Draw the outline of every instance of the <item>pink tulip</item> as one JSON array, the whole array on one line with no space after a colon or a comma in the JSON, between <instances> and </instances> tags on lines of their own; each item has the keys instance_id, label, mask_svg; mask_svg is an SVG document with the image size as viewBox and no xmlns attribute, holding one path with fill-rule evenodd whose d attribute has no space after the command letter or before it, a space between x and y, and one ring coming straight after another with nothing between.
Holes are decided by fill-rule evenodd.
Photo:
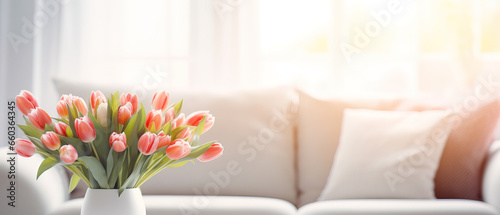
<instances>
[{"instance_id":1,"label":"pink tulip","mask_svg":"<svg viewBox=\"0 0 500 215\"><path fill-rule=\"evenodd\" d=\"M175 108L171 108L166 111L164 119L164 123L167 123L175 118Z\"/></svg>"},{"instance_id":2,"label":"pink tulip","mask_svg":"<svg viewBox=\"0 0 500 215\"><path fill-rule=\"evenodd\" d=\"M99 106L100 104L107 103L107 100L103 93L100 91L92 91L90 98L91 102L91 107L92 111L96 116L96 110Z\"/></svg>"},{"instance_id":3,"label":"pink tulip","mask_svg":"<svg viewBox=\"0 0 500 215\"><path fill-rule=\"evenodd\" d=\"M138 107L138 98L136 94L127 93L125 94L121 94L120 99L120 105L123 106L127 104L127 102L130 102L132 106L132 114L133 114L137 111Z\"/></svg>"},{"instance_id":4,"label":"pink tulip","mask_svg":"<svg viewBox=\"0 0 500 215\"><path fill-rule=\"evenodd\" d=\"M52 150L58 150L61 144L59 137L56 133L49 131L41 136L41 140L44 145L49 149Z\"/></svg>"},{"instance_id":5,"label":"pink tulip","mask_svg":"<svg viewBox=\"0 0 500 215\"><path fill-rule=\"evenodd\" d=\"M87 115L88 110L86 105L83 99L79 97L76 97L75 95L74 100L74 104L76 105L77 109L81 114L82 112L82 115Z\"/></svg>"},{"instance_id":6,"label":"pink tulip","mask_svg":"<svg viewBox=\"0 0 500 215\"><path fill-rule=\"evenodd\" d=\"M172 129L174 129L180 126L183 126L185 122L185 115L186 114L182 113L172 122Z\"/></svg>"},{"instance_id":7,"label":"pink tulip","mask_svg":"<svg viewBox=\"0 0 500 215\"><path fill-rule=\"evenodd\" d=\"M96 133L94 125L90 118L88 116L84 116L84 117L76 119L74 125L75 123L75 128L78 138L82 140L84 142L92 142L96 137Z\"/></svg>"},{"instance_id":8,"label":"pink tulip","mask_svg":"<svg viewBox=\"0 0 500 215\"><path fill-rule=\"evenodd\" d=\"M214 117L207 111L199 111L191 114L186 118L186 125L194 126L198 126L199 124L206 115L206 117L204 127L202 133L204 133L210 129L213 125L215 121L215 117Z\"/></svg>"},{"instance_id":9,"label":"pink tulip","mask_svg":"<svg viewBox=\"0 0 500 215\"><path fill-rule=\"evenodd\" d=\"M33 143L27 140L23 139L16 139L15 142L15 150L17 154L23 157L31 157L35 152L36 151L35 146Z\"/></svg>"},{"instance_id":10,"label":"pink tulip","mask_svg":"<svg viewBox=\"0 0 500 215\"><path fill-rule=\"evenodd\" d=\"M52 124L52 120L48 114L42 109L39 107L36 108L31 110L31 111L28 115L28 117L30 121L36 128L40 130L44 130L46 124L50 125Z\"/></svg>"},{"instance_id":11,"label":"pink tulip","mask_svg":"<svg viewBox=\"0 0 500 215\"><path fill-rule=\"evenodd\" d=\"M71 108L73 108L73 104L82 115L87 115L88 110L86 105L83 99L80 97L69 94L70 95L62 95L61 98L56 107L58 114L63 118L68 118L69 109L68 111L67 109L67 105Z\"/></svg>"},{"instance_id":12,"label":"pink tulip","mask_svg":"<svg viewBox=\"0 0 500 215\"><path fill-rule=\"evenodd\" d=\"M152 109L155 110L161 110L162 112L165 111L168 106L169 100L169 93L165 91L160 91L156 93L155 93L153 98L152 101Z\"/></svg>"},{"instance_id":13,"label":"pink tulip","mask_svg":"<svg viewBox=\"0 0 500 215\"><path fill-rule=\"evenodd\" d=\"M119 133L113 132L110 136L109 143L112 148L117 152L121 152L125 150L127 146L126 137L125 133L117 134Z\"/></svg>"},{"instance_id":14,"label":"pink tulip","mask_svg":"<svg viewBox=\"0 0 500 215\"><path fill-rule=\"evenodd\" d=\"M180 139L178 139L174 141L168 146L166 150L166 154L170 159L175 160L182 158L186 156L191 152L191 148L189 144L185 141Z\"/></svg>"},{"instance_id":15,"label":"pink tulip","mask_svg":"<svg viewBox=\"0 0 500 215\"><path fill-rule=\"evenodd\" d=\"M161 131L158 135L159 141L158 148L162 148L162 147L170 145L171 141L171 136L169 135L165 135L163 131Z\"/></svg>"},{"instance_id":16,"label":"pink tulip","mask_svg":"<svg viewBox=\"0 0 500 215\"><path fill-rule=\"evenodd\" d=\"M125 105L120 107L118 111L118 123L122 125L124 125L129 119L132 116L133 112L133 107L131 103L129 102L128 101Z\"/></svg>"},{"instance_id":17,"label":"pink tulip","mask_svg":"<svg viewBox=\"0 0 500 215\"><path fill-rule=\"evenodd\" d=\"M67 105L66 101L62 100L61 100L57 103L56 108L57 112L61 118L63 118L68 119L69 115L68 108L67 110L66 103Z\"/></svg>"},{"instance_id":18,"label":"pink tulip","mask_svg":"<svg viewBox=\"0 0 500 215\"><path fill-rule=\"evenodd\" d=\"M177 139L181 139L185 140L186 138L190 137L191 131L189 127L184 129L180 132L179 132L175 138Z\"/></svg>"},{"instance_id":19,"label":"pink tulip","mask_svg":"<svg viewBox=\"0 0 500 215\"><path fill-rule=\"evenodd\" d=\"M206 151L200 156L199 155L198 159L203 162L207 162L213 160L217 158L221 155L223 154L223 148L221 144L217 142L216 142Z\"/></svg>"},{"instance_id":20,"label":"pink tulip","mask_svg":"<svg viewBox=\"0 0 500 215\"><path fill-rule=\"evenodd\" d=\"M62 122L59 122L55 124L55 129L56 133L62 136L68 137L66 136L68 136L66 132L66 131L68 127L68 125Z\"/></svg>"},{"instance_id":21,"label":"pink tulip","mask_svg":"<svg viewBox=\"0 0 500 215\"><path fill-rule=\"evenodd\" d=\"M16 101L18 109L26 116L30 113L32 109L34 109L39 106L36 99L34 97L29 91L22 90L19 95L16 96Z\"/></svg>"},{"instance_id":22,"label":"pink tulip","mask_svg":"<svg viewBox=\"0 0 500 215\"><path fill-rule=\"evenodd\" d=\"M75 148L71 145L65 145L61 147L59 151L61 160L66 163L69 164L73 163L78 158L78 154Z\"/></svg>"},{"instance_id":23,"label":"pink tulip","mask_svg":"<svg viewBox=\"0 0 500 215\"><path fill-rule=\"evenodd\" d=\"M155 152L155 151L158 147L159 143L159 139L156 134L148 132L145 132L140 138L138 142L138 148L141 153L147 155L149 155Z\"/></svg>"},{"instance_id":24,"label":"pink tulip","mask_svg":"<svg viewBox=\"0 0 500 215\"><path fill-rule=\"evenodd\" d=\"M162 124L162 114L160 110L153 110L147 114L145 124L148 130L151 131L154 123L154 125L156 130L158 130L161 128Z\"/></svg>"}]
</instances>

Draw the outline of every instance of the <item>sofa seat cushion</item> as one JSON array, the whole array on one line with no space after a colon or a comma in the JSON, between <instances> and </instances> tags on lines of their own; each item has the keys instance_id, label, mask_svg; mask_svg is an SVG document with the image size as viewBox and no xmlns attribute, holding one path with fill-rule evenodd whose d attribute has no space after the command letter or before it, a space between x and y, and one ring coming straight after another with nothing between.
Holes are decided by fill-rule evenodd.
<instances>
[{"instance_id":1,"label":"sofa seat cushion","mask_svg":"<svg viewBox=\"0 0 500 215\"><path fill-rule=\"evenodd\" d=\"M424 200L390 199L392 200L382 199L377 199L375 200L337 200L321 201L308 204L300 208L298 214L303 215L328 215L332 214L351 215L383 215L448 215L452 214L457 215L493 215L498 213L493 206L483 202L471 200L452 200L448 199Z\"/></svg>"},{"instance_id":2,"label":"sofa seat cushion","mask_svg":"<svg viewBox=\"0 0 500 215\"><path fill-rule=\"evenodd\" d=\"M227 196L190 196L168 195L144 195L144 199L148 215L185 215L189 214L196 215L277 215L291 215L296 214L296 209L294 205L284 200L271 198L257 197ZM82 197L65 202L61 207L51 213L51 215L79 215L83 201Z\"/></svg>"}]
</instances>

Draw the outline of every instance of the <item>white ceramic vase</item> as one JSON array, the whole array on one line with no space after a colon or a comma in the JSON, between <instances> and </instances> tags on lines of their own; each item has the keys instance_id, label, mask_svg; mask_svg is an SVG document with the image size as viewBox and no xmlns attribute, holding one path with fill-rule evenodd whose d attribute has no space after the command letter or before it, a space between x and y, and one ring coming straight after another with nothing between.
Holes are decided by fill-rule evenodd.
<instances>
[{"instance_id":1,"label":"white ceramic vase","mask_svg":"<svg viewBox=\"0 0 500 215\"><path fill-rule=\"evenodd\" d=\"M88 188L86 192L82 206L81 215L146 215L146 211L142 194L140 188L127 189L118 197L118 189L92 189Z\"/></svg>"}]
</instances>

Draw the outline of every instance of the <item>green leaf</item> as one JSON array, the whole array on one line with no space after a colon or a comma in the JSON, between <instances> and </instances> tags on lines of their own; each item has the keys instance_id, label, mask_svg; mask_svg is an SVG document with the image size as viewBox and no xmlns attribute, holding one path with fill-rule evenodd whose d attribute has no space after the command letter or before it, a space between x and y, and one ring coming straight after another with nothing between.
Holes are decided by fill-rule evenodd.
<instances>
[{"instance_id":1,"label":"green leaf","mask_svg":"<svg viewBox=\"0 0 500 215\"><path fill-rule=\"evenodd\" d=\"M111 128L110 130L112 131L119 132L120 123L119 125L118 120L118 111L113 111L112 114L110 123Z\"/></svg>"},{"instance_id":2,"label":"green leaf","mask_svg":"<svg viewBox=\"0 0 500 215\"><path fill-rule=\"evenodd\" d=\"M143 106L141 104L141 107L136 114L134 114L129 120L129 124L125 127L124 131L127 139L128 146L126 147L129 149L130 159L131 161L135 161L138 157L139 153L137 146L139 137L139 135L138 131L142 121L145 120L145 111Z\"/></svg>"},{"instance_id":3,"label":"green leaf","mask_svg":"<svg viewBox=\"0 0 500 215\"><path fill-rule=\"evenodd\" d=\"M92 114L93 113L89 112L88 116L92 121L94 125L96 133L96 137L94 141L93 142L95 149L96 147L97 155L99 156L99 160L102 164L102 166L106 166L108 154L110 150L109 140L109 136L107 136L107 132L100 124L97 120Z\"/></svg>"},{"instance_id":4,"label":"green leaf","mask_svg":"<svg viewBox=\"0 0 500 215\"><path fill-rule=\"evenodd\" d=\"M124 159L123 163L121 167L121 171L119 171L118 178L118 182L117 186L120 187L122 186L124 182L128 177L132 171L133 169L129 171L130 168L133 168L133 164L129 164L131 163L130 158L130 156L124 155ZM127 155L129 152L128 150L128 152Z\"/></svg>"},{"instance_id":5,"label":"green leaf","mask_svg":"<svg viewBox=\"0 0 500 215\"><path fill-rule=\"evenodd\" d=\"M60 136L59 137L62 143L62 145L72 145L76 150L79 156L87 156L92 154L91 148L90 148L89 144L85 143L79 139L77 138Z\"/></svg>"},{"instance_id":6,"label":"green leaf","mask_svg":"<svg viewBox=\"0 0 500 215\"><path fill-rule=\"evenodd\" d=\"M109 188L108 185L108 178L107 178L105 170L101 163L95 157L89 156L84 156L77 159L81 161L81 162L85 164L95 180L96 180L100 187L101 188ZM92 177L90 177L90 180L92 180Z\"/></svg>"},{"instance_id":7,"label":"green leaf","mask_svg":"<svg viewBox=\"0 0 500 215\"><path fill-rule=\"evenodd\" d=\"M45 133L49 131L55 132L55 129L53 125L45 124L44 130L44 134Z\"/></svg>"},{"instance_id":8,"label":"green leaf","mask_svg":"<svg viewBox=\"0 0 500 215\"><path fill-rule=\"evenodd\" d=\"M75 117L73 115L71 111L69 111L68 112L69 126L71 128L73 135L74 135L78 136L77 135L75 127ZM67 106L68 110L71 110L70 109L68 104Z\"/></svg>"},{"instance_id":9,"label":"green leaf","mask_svg":"<svg viewBox=\"0 0 500 215\"><path fill-rule=\"evenodd\" d=\"M182 107L183 103L183 100L182 100L176 104L175 107L175 117L173 118L177 118L181 112Z\"/></svg>"},{"instance_id":10,"label":"green leaf","mask_svg":"<svg viewBox=\"0 0 500 215\"><path fill-rule=\"evenodd\" d=\"M37 172L37 176L36 178L37 180L40 176L42 174L47 170L51 168L57 164L58 164L58 160L52 157L47 157L47 158L43 160L39 167Z\"/></svg>"},{"instance_id":11,"label":"green leaf","mask_svg":"<svg viewBox=\"0 0 500 215\"><path fill-rule=\"evenodd\" d=\"M188 125L185 125L177 127L175 129L171 131L170 136L171 134L171 139L172 141L176 139L177 139L177 135L186 128L191 127ZM169 134L167 133L166 133L164 134Z\"/></svg>"},{"instance_id":12,"label":"green leaf","mask_svg":"<svg viewBox=\"0 0 500 215\"><path fill-rule=\"evenodd\" d=\"M135 166L131 174L130 175L119 189L119 196L125 189L129 188L133 188L138 180L144 164L146 159L146 156L139 156L139 157Z\"/></svg>"},{"instance_id":13,"label":"green leaf","mask_svg":"<svg viewBox=\"0 0 500 215\"><path fill-rule=\"evenodd\" d=\"M172 121L170 121L166 123L165 124L161 129L161 131L163 131L165 135L170 135L171 129L171 125Z\"/></svg>"},{"instance_id":14,"label":"green leaf","mask_svg":"<svg viewBox=\"0 0 500 215\"><path fill-rule=\"evenodd\" d=\"M28 136L34 137L40 139L43 133L34 127L30 125L20 125L19 123L18 127Z\"/></svg>"},{"instance_id":15,"label":"green leaf","mask_svg":"<svg viewBox=\"0 0 500 215\"><path fill-rule=\"evenodd\" d=\"M78 162L76 162L76 163L64 165L64 167L68 169L70 171L77 175L81 179L91 188L93 188L92 185L89 180L86 173L83 173L85 172L78 167L84 164L78 164Z\"/></svg>"},{"instance_id":16,"label":"green leaf","mask_svg":"<svg viewBox=\"0 0 500 215\"><path fill-rule=\"evenodd\" d=\"M117 180L119 176L120 171L121 171L123 166L123 162L125 157L126 152L120 153L113 150L111 150L109 151L113 153L110 153L113 158L112 161L113 165L110 168L112 169L108 169L108 183L110 188L114 188L117 182ZM108 161L108 167L110 166Z\"/></svg>"},{"instance_id":17,"label":"green leaf","mask_svg":"<svg viewBox=\"0 0 500 215\"><path fill-rule=\"evenodd\" d=\"M29 119L29 118L23 115L24 121L25 119L26 125L28 125L34 127L30 120Z\"/></svg>"},{"instance_id":18,"label":"green leaf","mask_svg":"<svg viewBox=\"0 0 500 215\"><path fill-rule=\"evenodd\" d=\"M53 119L57 121L65 123L65 124L69 124L69 121L66 119L54 117L50 117Z\"/></svg>"},{"instance_id":19,"label":"green leaf","mask_svg":"<svg viewBox=\"0 0 500 215\"><path fill-rule=\"evenodd\" d=\"M111 106L108 106L108 108L111 108L113 112L117 112L120 102L119 99L120 101L120 96L119 91L116 91L115 93L111 95L111 101L107 104Z\"/></svg>"},{"instance_id":20,"label":"green leaf","mask_svg":"<svg viewBox=\"0 0 500 215\"><path fill-rule=\"evenodd\" d=\"M80 178L77 174L73 174L71 178L69 186L68 193L70 193L75 189L78 184L79 180L80 182Z\"/></svg>"},{"instance_id":21,"label":"green leaf","mask_svg":"<svg viewBox=\"0 0 500 215\"><path fill-rule=\"evenodd\" d=\"M185 161L174 164L166 166L168 167L180 167L186 164L186 163L190 161L191 160L187 160Z\"/></svg>"},{"instance_id":22,"label":"green leaf","mask_svg":"<svg viewBox=\"0 0 500 215\"><path fill-rule=\"evenodd\" d=\"M116 159L113 155L114 150L109 150L108 156L107 159L106 171L108 179L109 179L110 176L113 169L114 162L117 158Z\"/></svg>"}]
</instances>

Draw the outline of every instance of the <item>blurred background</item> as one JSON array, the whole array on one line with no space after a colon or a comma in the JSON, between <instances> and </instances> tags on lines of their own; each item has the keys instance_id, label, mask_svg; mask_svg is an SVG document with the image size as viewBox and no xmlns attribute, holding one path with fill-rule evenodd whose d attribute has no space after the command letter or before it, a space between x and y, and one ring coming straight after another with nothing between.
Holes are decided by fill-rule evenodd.
<instances>
[{"instance_id":1,"label":"blurred background","mask_svg":"<svg viewBox=\"0 0 500 215\"><path fill-rule=\"evenodd\" d=\"M401 96L430 95L444 97L454 97L469 94L479 80L495 80L500 63L500 0L294 0L124 0L118 1L96 0L0 0L0 29L1 113L6 113L6 101L14 99L21 89L31 90L51 115L56 113L47 107L55 106L60 97L55 88L58 81L69 79L79 83L100 83L133 86L140 86L144 89L178 89L182 88L230 90L236 88L254 88L273 85L291 84L311 93L319 95L344 94L351 95L396 95Z\"/></svg>"}]
</instances>

